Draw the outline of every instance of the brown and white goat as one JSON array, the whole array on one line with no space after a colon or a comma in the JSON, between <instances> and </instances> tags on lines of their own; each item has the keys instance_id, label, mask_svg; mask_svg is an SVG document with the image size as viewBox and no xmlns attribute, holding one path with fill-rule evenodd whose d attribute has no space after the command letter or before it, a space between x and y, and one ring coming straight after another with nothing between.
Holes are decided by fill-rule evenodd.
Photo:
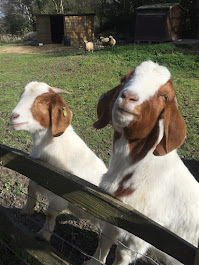
<instances>
[{"instance_id":1,"label":"brown and white goat","mask_svg":"<svg viewBox=\"0 0 199 265\"><path fill-rule=\"evenodd\" d=\"M111 121L114 129L113 144L113 149L108 170L104 175L100 184L103 189L117 198L175 233L197 247L199 235L199 184L194 178L183 163L176 152L176 148L180 147L184 141L186 132L186 126L176 104L175 90L172 82L170 73L167 68L159 65L151 61L145 61L133 71L129 73L122 79L121 84L107 92L101 97L97 107L98 121L93 125L98 129L103 128ZM110 238L101 236L101 243L94 256L105 262L111 246L115 240L119 240L129 248L125 248L122 244L117 246L114 265L127 265L134 261L137 257L137 253L145 254L148 249L155 251L159 255L167 260L169 264L180 264L180 262L159 251L146 242L122 229L106 224L102 232ZM98 264L97 260L90 260L84 264Z\"/></svg>"},{"instance_id":2,"label":"brown and white goat","mask_svg":"<svg viewBox=\"0 0 199 265\"><path fill-rule=\"evenodd\" d=\"M102 176L107 170L105 165L75 132L71 125L72 113L59 93L67 93L66 91L56 88L51 87L45 83L39 82L30 82L25 88L22 94L19 102L12 112L10 119L10 123L15 130L22 130L30 132L33 137L34 146L30 156L43 160L59 168L88 181L97 186L99 185ZM70 203L53 193L38 185L33 181L30 180L28 191L28 199L26 205L22 210L22 214L30 215L34 212L34 208L36 204L36 197L37 193L40 193L48 198L49 202L49 206L47 212L45 225L38 234L38 238L49 241L54 228L57 215L64 209L68 209L78 216L89 218L91 217L84 212ZM59 179L56 180L59 186Z\"/></svg>"}]
</instances>

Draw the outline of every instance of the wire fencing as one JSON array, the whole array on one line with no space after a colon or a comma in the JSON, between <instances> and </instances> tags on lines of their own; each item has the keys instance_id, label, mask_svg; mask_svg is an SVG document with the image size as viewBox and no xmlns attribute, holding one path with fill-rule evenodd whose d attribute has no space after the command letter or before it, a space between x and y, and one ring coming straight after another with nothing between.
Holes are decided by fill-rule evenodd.
<instances>
[{"instance_id":1,"label":"wire fencing","mask_svg":"<svg viewBox=\"0 0 199 265\"><path fill-rule=\"evenodd\" d=\"M163 252L171 256L186 265L195 264L195 258L198 252L197 248L181 238L168 229L140 213L130 206L124 204L113 197L105 193L99 188L84 180L67 172L59 170L51 165L39 160L31 158L25 153L20 150L14 149L0 144L0 163L3 167L3 171L9 169L14 170L13 177L17 172L25 176L54 193L79 207L95 217L103 221L123 229L132 234L139 237ZM63 264L69 265L67 258L72 257L72 264L81 265L87 257L86 254L90 257L96 248L98 243L100 234L95 227L81 219L79 222L73 218L55 228L55 233L57 234L80 249L83 253L80 252L73 247L59 239L52 234L51 244L64 253L64 260L61 255L55 253L55 263L52 263L56 249L52 249L51 245L35 240L33 237L42 226L36 228L34 224L28 231L24 226L21 230L17 222L13 222L0 204L0 220L2 225L0 227L2 232L2 227L6 227L5 234L9 238L15 233L19 245L34 257L40 258L44 264L48 265L53 264L59 264L56 260L63 261ZM13 189L13 193L21 193L17 200L13 200L16 198L8 198L7 192L2 192L11 204L16 203L16 208L21 209L26 201L27 194L20 192L19 189L26 193L23 187L23 181L19 181L19 184L9 182L3 185L4 189L10 190ZM40 209L36 208L38 214L34 214L30 217L37 217L39 223L44 223L45 218ZM138 255L136 250L128 250L128 252L133 251L132 255L137 256L136 263L139 264L140 252ZM18 212L18 220L24 224L24 219ZM110 262L109 255L106 264L113 264L114 256ZM30 220L25 218L25 224L34 223ZM43 211L46 206L38 202ZM107 230L107 234L111 237L115 238L114 232L111 236ZM24 239L28 241L29 245L24 244ZM115 242L121 249L120 242ZM30 239L29 231L33 231ZM142 257L142 261L146 261L146 257ZM147 257L147 262L152 262ZM8 229L8 223L12 229ZM55 237L57 241L56 244L54 241ZM24 196L22 200L20 196ZM114 241L109 238L112 243ZM48 263L45 262L48 258ZM68 217L70 215L63 215ZM5 201L0 198L1 201Z\"/></svg>"},{"instance_id":2,"label":"wire fencing","mask_svg":"<svg viewBox=\"0 0 199 265\"><path fill-rule=\"evenodd\" d=\"M26 191L15 182L14 181L14 185L9 183L5 180L0 179L0 194L1 204L10 209L15 216L17 216L18 221L24 224L35 233L42 228L45 218L43 214L48 206L47 202L41 198L37 198L37 208L41 214L42 211L42 218L37 214L33 214L33 216L21 217L19 213L19 209L16 206L16 201L20 199L21 200L26 201L28 195ZM70 225L70 231L67 232L71 235L67 239L58 232L57 234L56 229L52 234L53 242L52 244L59 249L59 251L65 255L69 254L73 257L79 255L75 253L79 253L81 256L80 261L76 262L79 264L84 261L88 259L93 259L97 260L101 264L108 265L108 262L106 264L99 259L97 259L85 250L84 250L82 244L81 246L81 241L76 243L76 238L77 240L79 234L74 231L74 227ZM129 249L128 247L118 240L114 243L119 244L135 253L137 257L133 264L138 264L138 259L142 258L142 264L145 262L152 264L160 265L154 259L149 256L140 254L140 253L133 249ZM16 252L12 247L12 246L0 239L0 243L4 245L4 247L8 249L15 254L16 258L17 258L25 264L32 265L27 260L19 256ZM94 237L97 242L101 234L99 229L95 228L95 237ZM103 234L102 235L110 239L107 235ZM51 207L54 211L58 211L57 210ZM71 254L75 251L74 255ZM18 188L16 190L16 185Z\"/></svg>"}]
</instances>

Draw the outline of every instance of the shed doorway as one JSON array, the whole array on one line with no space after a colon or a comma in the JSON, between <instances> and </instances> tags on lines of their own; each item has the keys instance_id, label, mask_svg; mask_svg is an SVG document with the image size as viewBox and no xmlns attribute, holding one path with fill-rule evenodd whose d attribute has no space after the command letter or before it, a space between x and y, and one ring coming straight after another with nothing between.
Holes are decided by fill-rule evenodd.
<instances>
[{"instance_id":1,"label":"shed doorway","mask_svg":"<svg viewBox=\"0 0 199 265\"><path fill-rule=\"evenodd\" d=\"M64 19L63 15L51 15L50 18L51 29L51 33L52 43L62 43L64 35Z\"/></svg>"}]
</instances>

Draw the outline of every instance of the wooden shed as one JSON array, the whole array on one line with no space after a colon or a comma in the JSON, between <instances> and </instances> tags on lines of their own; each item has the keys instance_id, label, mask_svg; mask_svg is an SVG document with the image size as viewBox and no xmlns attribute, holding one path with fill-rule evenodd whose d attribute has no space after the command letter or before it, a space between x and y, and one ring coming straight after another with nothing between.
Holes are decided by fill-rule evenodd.
<instances>
[{"instance_id":1,"label":"wooden shed","mask_svg":"<svg viewBox=\"0 0 199 265\"><path fill-rule=\"evenodd\" d=\"M95 14L91 14L71 15L49 15L51 14L45 15L36 15L36 21L37 41L45 44L54 43L61 43L67 40L67 44L76 45L82 43L86 39L89 41L94 39L94 18Z\"/></svg>"},{"instance_id":2,"label":"wooden shed","mask_svg":"<svg viewBox=\"0 0 199 265\"><path fill-rule=\"evenodd\" d=\"M135 37L135 41L158 41L156 42L173 41L179 39L181 31L181 27L183 16L183 10L181 6L177 3L166 3L164 4L158 4L141 6L136 9L136 14Z\"/></svg>"}]
</instances>

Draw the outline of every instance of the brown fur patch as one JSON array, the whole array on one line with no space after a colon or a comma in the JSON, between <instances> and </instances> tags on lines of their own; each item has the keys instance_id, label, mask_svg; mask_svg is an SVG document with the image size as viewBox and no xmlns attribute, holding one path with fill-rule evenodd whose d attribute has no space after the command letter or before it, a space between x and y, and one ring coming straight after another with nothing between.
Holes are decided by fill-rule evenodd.
<instances>
[{"instance_id":1,"label":"brown fur patch","mask_svg":"<svg viewBox=\"0 0 199 265\"><path fill-rule=\"evenodd\" d=\"M125 175L120 182L118 187L116 191L115 190L114 195L116 198L125 197L130 195L136 190L132 187L132 183L129 187L125 188L124 189L124 184L132 177L133 173L128 173L130 174Z\"/></svg>"},{"instance_id":2,"label":"brown fur patch","mask_svg":"<svg viewBox=\"0 0 199 265\"><path fill-rule=\"evenodd\" d=\"M180 147L183 143L185 139L186 135L186 125L176 105L175 100L172 101L167 107L162 114L164 121L164 135L162 139L158 145L157 144L156 148L154 152L154 155L164 155Z\"/></svg>"},{"instance_id":3,"label":"brown fur patch","mask_svg":"<svg viewBox=\"0 0 199 265\"><path fill-rule=\"evenodd\" d=\"M39 122L41 126L45 128L49 128L50 126L50 120L49 107L51 100L51 96L47 93L46 93L37 97L34 102L31 108L31 111L35 120Z\"/></svg>"},{"instance_id":4,"label":"brown fur patch","mask_svg":"<svg viewBox=\"0 0 199 265\"><path fill-rule=\"evenodd\" d=\"M52 91L49 92L51 93L45 93L37 97L34 102L31 108L31 111L35 120L39 122L42 127L47 128L52 127L52 132L53 136L58 136L62 134L69 125L71 123L72 115L71 111L70 110L64 101L62 97ZM65 111L66 115L63 115ZM64 107L64 111L63 113L63 109Z\"/></svg>"},{"instance_id":5,"label":"brown fur patch","mask_svg":"<svg viewBox=\"0 0 199 265\"><path fill-rule=\"evenodd\" d=\"M159 134L159 128L158 121L155 126L146 138L133 140L129 140L129 152L133 163L136 163L143 159L151 149L155 146L156 146Z\"/></svg>"}]
</instances>

